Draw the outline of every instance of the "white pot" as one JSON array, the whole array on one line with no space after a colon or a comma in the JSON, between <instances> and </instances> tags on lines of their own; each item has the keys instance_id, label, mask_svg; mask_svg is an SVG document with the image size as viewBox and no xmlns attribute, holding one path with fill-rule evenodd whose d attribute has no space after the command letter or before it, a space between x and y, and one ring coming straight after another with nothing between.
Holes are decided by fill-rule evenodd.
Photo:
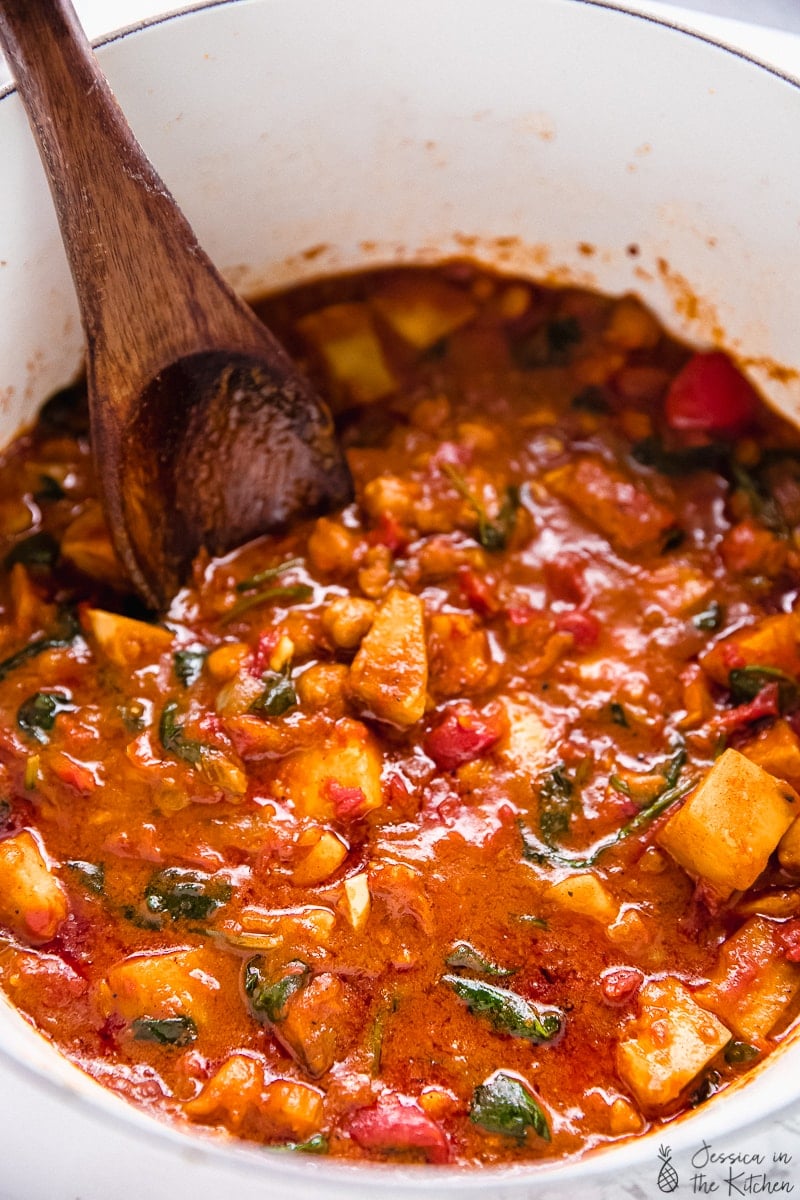
<instances>
[{"instance_id":1,"label":"white pot","mask_svg":"<svg viewBox=\"0 0 800 1200\"><path fill-rule=\"evenodd\" d=\"M800 415L800 88L732 52L650 20L580 0L225 0L109 40L100 59L138 135L212 256L245 294L331 270L465 254L537 277L641 294L673 331L697 343L722 341L741 358L777 407ZM459 1192L547 1200L579 1186L583 1195L621 1196L632 1168L655 1160L662 1132L572 1164L507 1173L346 1166L189 1137L133 1111L61 1060L7 1005L0 1005L0 1196L18 1200L239 1199L245 1189L274 1197L445 1197ZM81 336L72 289L41 167L16 95L0 96L0 443L12 437L50 390L71 380L80 364ZM754 1079L666 1131L674 1153L778 1113L800 1098L800 1043L777 1055Z\"/></svg>"}]
</instances>

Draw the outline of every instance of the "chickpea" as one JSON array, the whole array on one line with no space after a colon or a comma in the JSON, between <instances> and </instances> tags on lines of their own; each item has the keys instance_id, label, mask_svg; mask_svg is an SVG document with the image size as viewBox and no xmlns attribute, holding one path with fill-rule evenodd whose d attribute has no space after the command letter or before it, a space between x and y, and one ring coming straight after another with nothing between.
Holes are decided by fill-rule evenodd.
<instances>
[{"instance_id":1,"label":"chickpea","mask_svg":"<svg viewBox=\"0 0 800 1200\"><path fill-rule=\"evenodd\" d=\"M412 519L415 487L409 482L393 474L383 474L369 481L364 488L362 503L365 510L370 516L376 519L385 513L402 522Z\"/></svg>"},{"instance_id":2,"label":"chickpea","mask_svg":"<svg viewBox=\"0 0 800 1200\"><path fill-rule=\"evenodd\" d=\"M365 595L376 600L381 594L389 581L391 576L391 554L387 547L377 545L369 549L364 560L364 564L358 574L358 583L361 590Z\"/></svg>"},{"instance_id":3,"label":"chickpea","mask_svg":"<svg viewBox=\"0 0 800 1200\"><path fill-rule=\"evenodd\" d=\"M654 347L660 339L660 329L653 315L631 294L621 298L614 306L604 333L604 340L610 345L622 350L631 350Z\"/></svg>"},{"instance_id":4,"label":"chickpea","mask_svg":"<svg viewBox=\"0 0 800 1200\"><path fill-rule=\"evenodd\" d=\"M302 706L314 710L325 709L334 716L342 716L346 707L346 693L349 673L349 669L345 664L335 663L317 663L307 668L296 680L296 691Z\"/></svg>"},{"instance_id":5,"label":"chickpea","mask_svg":"<svg viewBox=\"0 0 800 1200\"><path fill-rule=\"evenodd\" d=\"M338 522L322 516L317 522L308 542L309 557L316 568L324 572L343 572L351 570L355 564L358 551L358 538Z\"/></svg>"},{"instance_id":6,"label":"chickpea","mask_svg":"<svg viewBox=\"0 0 800 1200\"><path fill-rule=\"evenodd\" d=\"M358 597L344 596L334 599L323 614L322 625L336 646L343 649L355 649L371 626L375 617L376 605L372 600Z\"/></svg>"}]
</instances>

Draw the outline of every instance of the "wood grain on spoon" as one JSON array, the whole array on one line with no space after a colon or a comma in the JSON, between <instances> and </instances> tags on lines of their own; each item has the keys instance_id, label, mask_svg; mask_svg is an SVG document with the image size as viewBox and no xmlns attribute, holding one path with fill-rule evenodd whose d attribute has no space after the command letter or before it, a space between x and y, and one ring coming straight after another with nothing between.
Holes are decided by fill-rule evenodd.
<instances>
[{"instance_id":1,"label":"wood grain on spoon","mask_svg":"<svg viewBox=\"0 0 800 1200\"><path fill-rule=\"evenodd\" d=\"M201 546L216 554L303 516L345 503L351 495L351 480L326 407L280 345L224 281L198 243L186 219L133 136L67 0L0 0L0 38L37 140L52 191L78 297L85 332L92 439L109 525L118 551L139 593L154 608L166 605Z\"/></svg>"}]
</instances>

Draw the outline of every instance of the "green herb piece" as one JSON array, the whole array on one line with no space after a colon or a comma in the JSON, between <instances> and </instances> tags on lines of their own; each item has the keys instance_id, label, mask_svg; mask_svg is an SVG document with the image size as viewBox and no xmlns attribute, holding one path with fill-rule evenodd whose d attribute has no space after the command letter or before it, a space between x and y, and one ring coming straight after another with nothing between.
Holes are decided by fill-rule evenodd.
<instances>
[{"instance_id":1,"label":"green herb piece","mask_svg":"<svg viewBox=\"0 0 800 1200\"><path fill-rule=\"evenodd\" d=\"M521 924L545 930L549 930L549 922L543 918L533 914L514 914L512 919Z\"/></svg>"},{"instance_id":2,"label":"green herb piece","mask_svg":"<svg viewBox=\"0 0 800 1200\"><path fill-rule=\"evenodd\" d=\"M62 648L69 646L76 640L80 632L80 628L73 612L69 610L62 615L58 626L52 633L35 639L4 660L0 661L0 681L4 680L15 669L48 650Z\"/></svg>"},{"instance_id":3,"label":"green herb piece","mask_svg":"<svg viewBox=\"0 0 800 1200\"><path fill-rule=\"evenodd\" d=\"M699 470L724 470L730 461L731 446L727 443L713 443L697 446L683 446L668 449L658 437L649 437L634 444L631 451L632 457L640 464L654 469L667 476L683 476Z\"/></svg>"},{"instance_id":4,"label":"green herb piece","mask_svg":"<svg viewBox=\"0 0 800 1200\"><path fill-rule=\"evenodd\" d=\"M277 578L289 570L303 566L303 558L293 558L273 567L267 568L242 581L236 585L236 591L240 593L258 589L261 585Z\"/></svg>"},{"instance_id":5,"label":"green herb piece","mask_svg":"<svg viewBox=\"0 0 800 1200\"><path fill-rule=\"evenodd\" d=\"M736 704L745 703L755 698L769 683L777 683L780 708L784 712L795 707L800 701L800 686L797 679L776 667L753 664L745 667L732 669L729 674L729 688Z\"/></svg>"},{"instance_id":6,"label":"green herb piece","mask_svg":"<svg viewBox=\"0 0 800 1200\"><path fill-rule=\"evenodd\" d=\"M538 789L539 801L539 826L541 835L546 844L553 845L569 832L571 817L575 807L573 799L574 787L573 782L566 773L563 763L559 763L543 777Z\"/></svg>"},{"instance_id":7,"label":"green herb piece","mask_svg":"<svg viewBox=\"0 0 800 1200\"><path fill-rule=\"evenodd\" d=\"M39 504L51 503L62 499L66 494L63 488L57 479L47 474L41 474L39 486L33 494L34 500Z\"/></svg>"},{"instance_id":8,"label":"green herb piece","mask_svg":"<svg viewBox=\"0 0 800 1200\"><path fill-rule=\"evenodd\" d=\"M217 879L203 873L176 867L162 869L150 878L145 891L145 906L148 913L157 916L167 916L174 921L182 919L200 921L205 920L231 899L232 889L227 881Z\"/></svg>"},{"instance_id":9,"label":"green herb piece","mask_svg":"<svg viewBox=\"0 0 800 1200\"><path fill-rule=\"evenodd\" d=\"M188 688L198 680L202 672L208 651L204 649L188 648L176 652L173 656L173 662L175 674L184 687Z\"/></svg>"},{"instance_id":10,"label":"green herb piece","mask_svg":"<svg viewBox=\"0 0 800 1200\"><path fill-rule=\"evenodd\" d=\"M689 1103L692 1108L695 1108L706 1102L709 1098L719 1091L722 1082L720 1074L715 1070L711 1070L704 1077L697 1088L690 1097Z\"/></svg>"},{"instance_id":11,"label":"green herb piece","mask_svg":"<svg viewBox=\"0 0 800 1200\"><path fill-rule=\"evenodd\" d=\"M527 1085L521 1080L503 1071L497 1071L474 1091L470 1108L470 1120L488 1132L515 1138L520 1141L524 1139L528 1129L532 1129L545 1141L551 1141L550 1128L545 1114Z\"/></svg>"},{"instance_id":12,"label":"green herb piece","mask_svg":"<svg viewBox=\"0 0 800 1200\"><path fill-rule=\"evenodd\" d=\"M43 744L49 741L48 734L53 730L56 718L63 711L74 711L69 695L62 692L37 692L23 702L17 711L17 724L21 730Z\"/></svg>"},{"instance_id":13,"label":"green herb piece","mask_svg":"<svg viewBox=\"0 0 800 1200\"><path fill-rule=\"evenodd\" d=\"M4 564L7 569L18 563L30 567L43 567L50 568L57 562L60 552L59 543L52 535L44 531L40 531L19 542L9 551L4 560Z\"/></svg>"},{"instance_id":14,"label":"green herb piece","mask_svg":"<svg viewBox=\"0 0 800 1200\"><path fill-rule=\"evenodd\" d=\"M442 979L475 1016L486 1018L495 1030L513 1037L526 1039L535 1044L551 1042L563 1029L563 1014L555 1009L540 1010L515 992L481 981L445 973Z\"/></svg>"},{"instance_id":15,"label":"green herb piece","mask_svg":"<svg viewBox=\"0 0 800 1200\"><path fill-rule=\"evenodd\" d=\"M81 860L69 860L66 865L81 881L87 890L98 895L103 893L105 886L105 874L104 865Z\"/></svg>"},{"instance_id":16,"label":"green herb piece","mask_svg":"<svg viewBox=\"0 0 800 1200\"><path fill-rule=\"evenodd\" d=\"M783 536L788 536L790 532L779 504L769 490L760 472L750 471L732 457L729 466L729 473L732 484L745 494L753 515L768 529Z\"/></svg>"},{"instance_id":17,"label":"green herb piece","mask_svg":"<svg viewBox=\"0 0 800 1200\"><path fill-rule=\"evenodd\" d=\"M282 974L274 977L267 972L266 961L263 956L256 956L246 963L244 969L244 989L251 1012L256 1019L279 1025L286 1017L287 1005L292 996L306 987L310 981L311 973L310 967L300 960L293 960L286 965Z\"/></svg>"},{"instance_id":18,"label":"green herb piece","mask_svg":"<svg viewBox=\"0 0 800 1200\"><path fill-rule=\"evenodd\" d=\"M692 618L692 622L697 629L701 631L705 631L714 632L720 629L724 620L724 611L719 602L714 600L710 602L706 609L698 613Z\"/></svg>"},{"instance_id":19,"label":"green herb piece","mask_svg":"<svg viewBox=\"0 0 800 1200\"><path fill-rule=\"evenodd\" d=\"M526 860L545 865L584 869L595 865L600 856L648 824L689 792L695 785L694 781L678 782L686 759L685 747L679 746L663 766L664 789L655 796L652 801L616 831L597 843L588 855L581 857L572 857L564 854L555 847L532 840L530 830L526 830L522 823L518 822L523 844L523 856ZM626 795L624 782L612 774L610 782Z\"/></svg>"},{"instance_id":20,"label":"green herb piece","mask_svg":"<svg viewBox=\"0 0 800 1200\"><path fill-rule=\"evenodd\" d=\"M452 968L470 970L483 974L496 977L507 977L516 973L516 968L504 968L494 963L467 941L457 941L451 948L445 960L446 965Z\"/></svg>"},{"instance_id":21,"label":"green herb piece","mask_svg":"<svg viewBox=\"0 0 800 1200\"><path fill-rule=\"evenodd\" d=\"M609 785L616 791L630 799L632 796L632 790L629 784L617 774L612 774L609 778Z\"/></svg>"},{"instance_id":22,"label":"green herb piece","mask_svg":"<svg viewBox=\"0 0 800 1200\"><path fill-rule=\"evenodd\" d=\"M613 702L609 705L612 722L624 728L629 728L629 724L624 707L619 702Z\"/></svg>"},{"instance_id":23,"label":"green herb piece","mask_svg":"<svg viewBox=\"0 0 800 1200\"><path fill-rule=\"evenodd\" d=\"M316 1133L304 1142L296 1143L291 1142L280 1145L271 1146L270 1149L275 1150L300 1153L315 1154L327 1154L329 1147L328 1139L324 1133Z\"/></svg>"},{"instance_id":24,"label":"green herb piece","mask_svg":"<svg viewBox=\"0 0 800 1200\"><path fill-rule=\"evenodd\" d=\"M496 518L490 519L483 504L470 489L463 475L452 463L442 463L441 469L457 492L472 509L478 521L477 539L480 545L491 552L499 552L506 548L515 527L518 510L521 504L520 490L514 486L507 488L504 500Z\"/></svg>"},{"instance_id":25,"label":"green herb piece","mask_svg":"<svg viewBox=\"0 0 800 1200\"><path fill-rule=\"evenodd\" d=\"M178 705L176 701L169 701L163 708L159 724L159 738L162 746L165 751L193 765L198 765L202 758L205 747L202 742L184 737L184 727L177 722Z\"/></svg>"},{"instance_id":26,"label":"green herb piece","mask_svg":"<svg viewBox=\"0 0 800 1200\"><path fill-rule=\"evenodd\" d=\"M296 584L295 585L277 586L243 597L232 606L222 617L221 624L225 625L241 616L246 612L255 607L278 600L293 601L310 599L313 594L313 589L307 584Z\"/></svg>"},{"instance_id":27,"label":"green herb piece","mask_svg":"<svg viewBox=\"0 0 800 1200\"><path fill-rule=\"evenodd\" d=\"M602 389L591 384L571 399L571 406L573 410L585 412L595 415L604 415L610 411L609 403Z\"/></svg>"},{"instance_id":28,"label":"green herb piece","mask_svg":"<svg viewBox=\"0 0 800 1200\"><path fill-rule=\"evenodd\" d=\"M288 675L281 673L271 673L264 676L265 690L251 705L249 711L258 715L274 717L279 716L298 704L296 691Z\"/></svg>"},{"instance_id":29,"label":"green herb piece","mask_svg":"<svg viewBox=\"0 0 800 1200\"><path fill-rule=\"evenodd\" d=\"M760 1056L760 1050L756 1047L748 1043L740 1041L732 1040L725 1047L724 1054L725 1062L730 1065L738 1065L747 1063Z\"/></svg>"},{"instance_id":30,"label":"green herb piece","mask_svg":"<svg viewBox=\"0 0 800 1200\"><path fill-rule=\"evenodd\" d=\"M582 340L583 335L579 321L574 315L552 317L524 338L513 343L511 348L512 356L516 365L525 371L547 366L567 365L572 357L572 351Z\"/></svg>"},{"instance_id":31,"label":"green herb piece","mask_svg":"<svg viewBox=\"0 0 800 1200\"><path fill-rule=\"evenodd\" d=\"M197 1039L197 1030L194 1022L190 1016L179 1015L170 1017L160 1018L145 1017L134 1020L131 1027L135 1041L152 1042L160 1045L179 1048L189 1045Z\"/></svg>"}]
</instances>

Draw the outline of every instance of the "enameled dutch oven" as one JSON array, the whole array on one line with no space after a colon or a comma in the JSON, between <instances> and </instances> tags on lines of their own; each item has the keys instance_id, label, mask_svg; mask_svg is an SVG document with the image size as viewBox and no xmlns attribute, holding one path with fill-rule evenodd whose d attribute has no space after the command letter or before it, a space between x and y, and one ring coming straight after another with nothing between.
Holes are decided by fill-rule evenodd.
<instances>
[{"instance_id":1,"label":"enameled dutch oven","mask_svg":"<svg viewBox=\"0 0 800 1200\"><path fill-rule=\"evenodd\" d=\"M736 355L776 407L800 421L800 89L795 83L692 34L588 0L221 0L110 39L100 49L101 62L139 137L210 252L237 288L250 297L281 284L348 268L459 255L555 282L575 282L615 293L636 290L673 332L700 345L722 342ZM634 1172L658 1164L657 1145L667 1137L673 1153L727 1137L800 1110L800 1042L786 1046L756 1077L665 1130L572 1162L526 1170L459 1172L444 1169L345 1165L192 1136L151 1120L68 1065L5 1002L0 1004L0 1195L18 1200L239 1199L244 1193L275 1198L437 1198L468 1193L500 1200L552 1200L578 1187L586 1197L633 1196ZM0 98L0 444L12 438L50 391L72 380L80 366L81 335L72 288L44 178L20 103L11 89Z\"/></svg>"}]
</instances>

